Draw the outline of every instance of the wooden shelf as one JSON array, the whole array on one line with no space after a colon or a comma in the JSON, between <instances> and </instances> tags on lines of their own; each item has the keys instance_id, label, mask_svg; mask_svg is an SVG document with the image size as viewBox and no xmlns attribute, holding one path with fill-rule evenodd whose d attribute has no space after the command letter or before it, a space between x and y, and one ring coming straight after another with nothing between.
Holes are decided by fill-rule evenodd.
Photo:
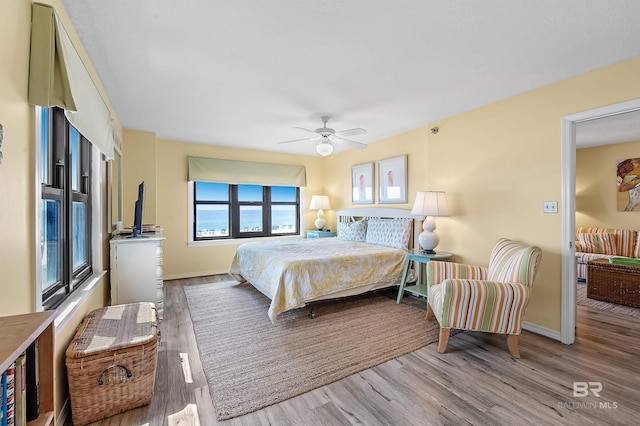
<instances>
[{"instance_id":1,"label":"wooden shelf","mask_svg":"<svg viewBox=\"0 0 640 426\"><path fill-rule=\"evenodd\" d=\"M57 311L46 311L5 317L0 317L0 358L0 372L5 371L34 341L38 340L38 353L40 416L28 425L50 425L55 423L54 416L54 367L53 363L54 347L54 321Z\"/></svg>"},{"instance_id":2,"label":"wooden shelf","mask_svg":"<svg viewBox=\"0 0 640 426\"><path fill-rule=\"evenodd\" d=\"M28 422L27 421L27 426L45 426L52 425L53 423L54 417L54 413L53 411L49 411L42 414L35 420Z\"/></svg>"}]
</instances>

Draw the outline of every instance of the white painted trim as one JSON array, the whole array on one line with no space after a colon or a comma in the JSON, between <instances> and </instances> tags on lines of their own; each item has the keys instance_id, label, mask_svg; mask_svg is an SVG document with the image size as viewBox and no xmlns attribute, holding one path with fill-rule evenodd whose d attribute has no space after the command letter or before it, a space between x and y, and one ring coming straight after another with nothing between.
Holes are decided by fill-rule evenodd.
<instances>
[{"instance_id":1,"label":"white painted trim","mask_svg":"<svg viewBox=\"0 0 640 426\"><path fill-rule=\"evenodd\" d=\"M34 206L35 208L33 212L34 224L35 269L35 278L34 305L34 311L39 312L43 310L42 303L42 255L43 243L41 239L41 220L40 213L42 210L42 200L41 185L42 179L40 173L41 147L40 143L42 130L41 127L40 113L41 107L35 106L33 111L35 134L35 141L34 139L35 151L34 159L35 165L34 196Z\"/></svg>"},{"instance_id":2,"label":"white painted trim","mask_svg":"<svg viewBox=\"0 0 640 426\"><path fill-rule=\"evenodd\" d=\"M195 241L191 241L187 243L188 247L205 247L218 246L237 245L249 242L271 241L276 240L297 239L301 239L305 238L304 231L300 231L303 233L293 235L264 237L246 238L224 239L209 240Z\"/></svg>"},{"instance_id":3,"label":"white painted trim","mask_svg":"<svg viewBox=\"0 0 640 426\"><path fill-rule=\"evenodd\" d=\"M225 269L223 270L217 270L203 271L188 273L184 273L169 275L164 275L164 280L165 282L170 280L183 279L200 277L212 275L216 275L227 274L229 273L229 269Z\"/></svg>"},{"instance_id":4,"label":"white painted trim","mask_svg":"<svg viewBox=\"0 0 640 426\"><path fill-rule=\"evenodd\" d=\"M91 187L91 210L92 214L91 233L91 256L92 268L94 272L103 270L103 230L104 226L103 221L103 214L104 212L102 200L102 185L104 177L103 172L106 173L106 162L102 162L102 153L94 146L92 152L91 164L92 170Z\"/></svg>"},{"instance_id":5,"label":"white painted trim","mask_svg":"<svg viewBox=\"0 0 640 426\"><path fill-rule=\"evenodd\" d=\"M562 132L562 141L561 145L562 153L562 200L564 208L562 215L562 268L561 339L562 343L571 344L575 342L576 312L576 281L575 248L573 244L575 236L575 188L576 184L575 179L576 170L575 157L576 146L575 131L576 123L593 120L623 113L640 110L640 98L629 101L563 116L561 120Z\"/></svg>"},{"instance_id":6,"label":"white painted trim","mask_svg":"<svg viewBox=\"0 0 640 426\"><path fill-rule=\"evenodd\" d=\"M62 425L71 424L71 422L69 418L71 413L70 408L70 397L68 396L65 401L59 413L55 424Z\"/></svg>"},{"instance_id":7,"label":"white painted trim","mask_svg":"<svg viewBox=\"0 0 640 426\"><path fill-rule=\"evenodd\" d=\"M561 333L555 330L550 329L533 324L532 323L524 322L523 325L523 329L555 340L561 340Z\"/></svg>"},{"instance_id":8,"label":"white painted trim","mask_svg":"<svg viewBox=\"0 0 640 426\"><path fill-rule=\"evenodd\" d=\"M54 322L54 326L56 333L60 330L63 329L69 318L71 318L77 309L83 305L85 301L89 298L98 286L100 282L106 275L106 271L98 271L100 272L95 272L78 286L71 294L71 295L64 300L61 305L56 308L59 313Z\"/></svg>"},{"instance_id":9,"label":"white painted trim","mask_svg":"<svg viewBox=\"0 0 640 426\"><path fill-rule=\"evenodd\" d=\"M562 121L562 151L561 155L562 167L562 202L563 210L561 230L562 236L561 254L562 258L561 273L562 284L561 291L561 322L560 341L565 344L573 344L575 340L576 308L576 270L574 241L575 237L575 191L576 183L575 178L576 170L575 123L563 116ZM575 283L571 286L564 283Z\"/></svg>"}]
</instances>

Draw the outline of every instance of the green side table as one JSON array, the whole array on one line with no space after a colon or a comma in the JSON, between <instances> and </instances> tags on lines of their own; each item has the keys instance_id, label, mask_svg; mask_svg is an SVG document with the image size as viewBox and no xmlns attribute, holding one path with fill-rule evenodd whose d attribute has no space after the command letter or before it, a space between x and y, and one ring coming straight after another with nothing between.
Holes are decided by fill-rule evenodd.
<instances>
[{"instance_id":1,"label":"green side table","mask_svg":"<svg viewBox=\"0 0 640 426\"><path fill-rule=\"evenodd\" d=\"M452 257L452 253L438 252L434 254L423 253L421 249L416 249L407 252L403 275L401 281L397 298L398 305L401 301L405 291L417 296L422 296L427 297L426 272L426 264L432 260L445 261ZM418 262L419 273L417 285L406 286L406 280L408 276L412 261Z\"/></svg>"},{"instance_id":2,"label":"green side table","mask_svg":"<svg viewBox=\"0 0 640 426\"><path fill-rule=\"evenodd\" d=\"M308 239L315 238L322 238L335 237L337 232L331 231L309 230L308 230L307 233L307 237Z\"/></svg>"}]
</instances>

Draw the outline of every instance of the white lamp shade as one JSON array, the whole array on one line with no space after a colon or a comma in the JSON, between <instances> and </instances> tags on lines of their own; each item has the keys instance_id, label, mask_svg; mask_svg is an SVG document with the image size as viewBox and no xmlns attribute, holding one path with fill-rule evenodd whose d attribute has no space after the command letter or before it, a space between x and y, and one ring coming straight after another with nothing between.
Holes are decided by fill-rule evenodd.
<instances>
[{"instance_id":1,"label":"white lamp shade","mask_svg":"<svg viewBox=\"0 0 640 426\"><path fill-rule=\"evenodd\" d=\"M413 208L411 212L412 215L425 216L431 216L435 217L442 216L450 216L449 210L446 198L445 193L441 191L422 191L417 193Z\"/></svg>"},{"instance_id":2,"label":"white lamp shade","mask_svg":"<svg viewBox=\"0 0 640 426\"><path fill-rule=\"evenodd\" d=\"M325 156L330 155L333 151L334 149L332 145L328 142L320 142L316 147L316 152L322 156Z\"/></svg>"},{"instance_id":3,"label":"white lamp shade","mask_svg":"<svg viewBox=\"0 0 640 426\"><path fill-rule=\"evenodd\" d=\"M435 248L439 243L440 239L438 235L434 232L436 228L434 217L439 216L449 216L449 210L446 198L445 193L440 191L422 191L417 193L413 208L410 214L418 216L426 216L423 225L423 232L421 232L418 239L420 245L426 253L435 253Z\"/></svg>"},{"instance_id":4,"label":"white lamp shade","mask_svg":"<svg viewBox=\"0 0 640 426\"><path fill-rule=\"evenodd\" d=\"M309 209L313 210L324 209L331 209L329 198L328 196L324 195L313 195Z\"/></svg>"},{"instance_id":5,"label":"white lamp shade","mask_svg":"<svg viewBox=\"0 0 640 426\"><path fill-rule=\"evenodd\" d=\"M325 226L326 222L324 218L324 213L323 209L331 209L329 197L325 195L313 195L312 198L311 203L309 208L312 210L318 210L317 214L317 218L314 222L318 230L322 230Z\"/></svg>"}]
</instances>

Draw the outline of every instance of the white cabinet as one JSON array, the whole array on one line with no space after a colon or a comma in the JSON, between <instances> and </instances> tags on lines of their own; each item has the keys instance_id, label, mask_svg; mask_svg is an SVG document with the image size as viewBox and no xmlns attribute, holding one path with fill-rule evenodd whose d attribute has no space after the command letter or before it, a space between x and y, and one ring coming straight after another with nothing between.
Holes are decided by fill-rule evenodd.
<instances>
[{"instance_id":1,"label":"white cabinet","mask_svg":"<svg viewBox=\"0 0 640 426\"><path fill-rule=\"evenodd\" d=\"M110 242L111 249L110 253L111 267L111 301L112 305L140 302L154 302L158 311L158 319L163 317L163 273L162 269L163 257L162 243L164 239L160 231L137 238L122 236L114 237Z\"/></svg>"}]
</instances>

